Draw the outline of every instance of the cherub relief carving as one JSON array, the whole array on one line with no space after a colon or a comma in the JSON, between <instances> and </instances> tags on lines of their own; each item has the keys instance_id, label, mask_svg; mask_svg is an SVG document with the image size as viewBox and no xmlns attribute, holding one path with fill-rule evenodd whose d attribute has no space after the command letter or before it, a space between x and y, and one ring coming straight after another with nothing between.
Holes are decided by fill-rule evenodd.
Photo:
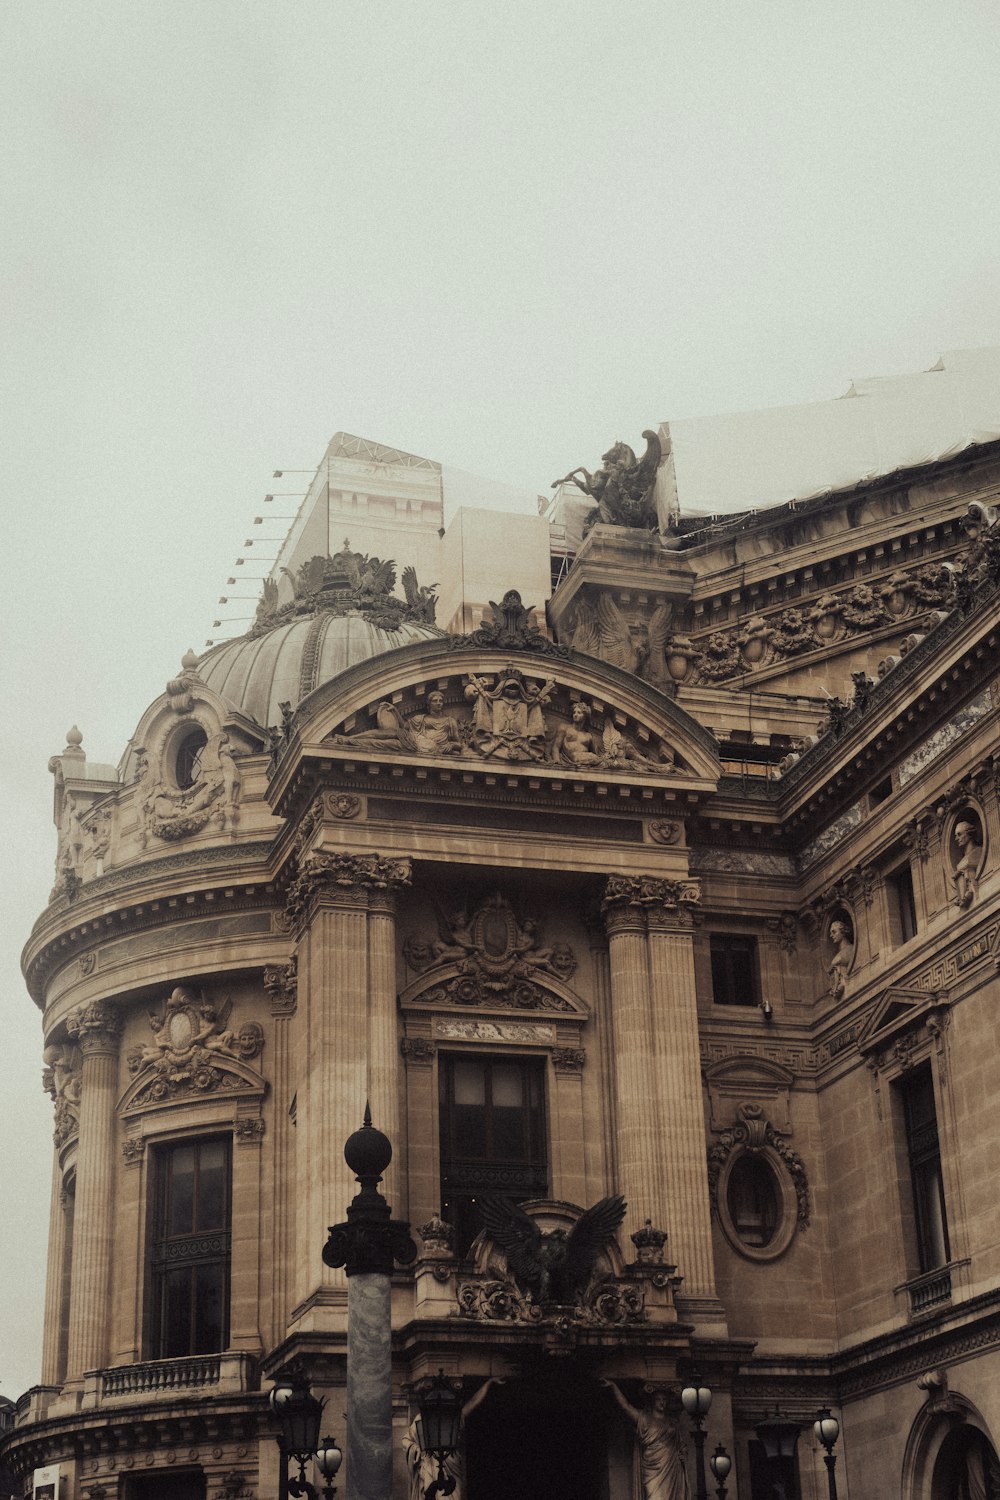
<instances>
[{"instance_id":1,"label":"cherub relief carving","mask_svg":"<svg viewBox=\"0 0 1000 1500\"><path fill-rule=\"evenodd\" d=\"M148 1070L155 1075L149 1090L151 1097L158 1098L187 1090L206 1092L218 1087L231 1062L247 1062L259 1055L263 1045L263 1030L257 1022L245 1022L237 1033L225 1026L232 1006L227 1002L220 1015L215 1006L186 986L176 986L167 999L162 1014L148 1013L153 1040L130 1049L127 1059L130 1074L136 1078Z\"/></svg>"},{"instance_id":2,"label":"cherub relief carving","mask_svg":"<svg viewBox=\"0 0 1000 1500\"><path fill-rule=\"evenodd\" d=\"M525 1008L569 1008L568 1003L547 992L536 980L547 972L565 982L576 970L576 956L565 942L542 948L539 941L539 923L533 916L518 920L509 902L498 892L468 914L463 911L447 919L438 909L438 936L435 940L411 934L402 947L406 962L419 972L457 966L459 971L419 997L423 1002Z\"/></svg>"}]
</instances>

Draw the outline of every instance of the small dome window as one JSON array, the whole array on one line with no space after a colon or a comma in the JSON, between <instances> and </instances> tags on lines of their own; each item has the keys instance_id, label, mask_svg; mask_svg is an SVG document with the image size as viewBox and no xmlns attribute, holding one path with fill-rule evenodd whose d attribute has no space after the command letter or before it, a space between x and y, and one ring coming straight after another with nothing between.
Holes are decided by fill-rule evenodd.
<instances>
[{"instance_id":1,"label":"small dome window","mask_svg":"<svg viewBox=\"0 0 1000 1500\"><path fill-rule=\"evenodd\" d=\"M746 1246L759 1249L769 1246L775 1237L781 1215L781 1193L772 1168L764 1156L751 1152L747 1152L740 1155L733 1163L727 1188L727 1205L732 1226L739 1240Z\"/></svg>"},{"instance_id":2,"label":"small dome window","mask_svg":"<svg viewBox=\"0 0 1000 1500\"><path fill-rule=\"evenodd\" d=\"M177 749L174 762L174 777L178 788L183 791L192 786L200 778L202 753L207 743L207 736L204 730L199 727L188 732L181 741Z\"/></svg>"}]
</instances>

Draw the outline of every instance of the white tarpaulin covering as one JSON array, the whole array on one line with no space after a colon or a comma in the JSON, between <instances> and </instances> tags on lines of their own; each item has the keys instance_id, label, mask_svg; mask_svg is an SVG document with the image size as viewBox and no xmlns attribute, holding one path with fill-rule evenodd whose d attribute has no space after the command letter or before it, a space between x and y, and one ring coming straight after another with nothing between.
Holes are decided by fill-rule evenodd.
<instances>
[{"instance_id":1,"label":"white tarpaulin covering","mask_svg":"<svg viewBox=\"0 0 1000 1500\"><path fill-rule=\"evenodd\" d=\"M682 516L694 513L728 514L809 498L953 455L972 444L1000 438L1000 348L946 353L930 371L904 376L859 380L839 399L813 404L664 422L659 430Z\"/></svg>"}]
</instances>

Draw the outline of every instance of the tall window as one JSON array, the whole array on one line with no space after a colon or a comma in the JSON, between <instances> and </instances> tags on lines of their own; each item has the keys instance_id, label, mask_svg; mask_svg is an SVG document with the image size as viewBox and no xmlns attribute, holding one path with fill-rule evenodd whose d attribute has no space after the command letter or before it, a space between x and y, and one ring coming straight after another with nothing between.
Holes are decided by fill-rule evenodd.
<instances>
[{"instance_id":1,"label":"tall window","mask_svg":"<svg viewBox=\"0 0 1000 1500\"><path fill-rule=\"evenodd\" d=\"M440 1062L440 1122L442 1215L455 1227L457 1253L464 1255L481 1226L475 1200L482 1193L499 1194L516 1201L545 1195L548 1189L544 1112L543 1064L541 1060L442 1055Z\"/></svg>"},{"instance_id":2,"label":"tall window","mask_svg":"<svg viewBox=\"0 0 1000 1500\"><path fill-rule=\"evenodd\" d=\"M926 1064L901 1080L897 1086L901 1096L911 1188L917 1255L921 1274L948 1263L950 1253L932 1075L930 1066Z\"/></svg>"},{"instance_id":3,"label":"tall window","mask_svg":"<svg viewBox=\"0 0 1000 1500\"><path fill-rule=\"evenodd\" d=\"M182 1142L159 1150L156 1162L156 1197L151 1249L152 1358L169 1358L222 1351L227 1346L229 1328L230 1217L230 1143L226 1138Z\"/></svg>"},{"instance_id":4,"label":"tall window","mask_svg":"<svg viewBox=\"0 0 1000 1500\"><path fill-rule=\"evenodd\" d=\"M710 934L710 946L713 990L713 999L716 1004L757 1006L760 998L756 939L748 934Z\"/></svg>"},{"instance_id":5,"label":"tall window","mask_svg":"<svg viewBox=\"0 0 1000 1500\"><path fill-rule=\"evenodd\" d=\"M905 943L917 934L917 918L911 867L908 862L886 876L890 902L890 918L893 928L893 941L898 944Z\"/></svg>"}]
</instances>

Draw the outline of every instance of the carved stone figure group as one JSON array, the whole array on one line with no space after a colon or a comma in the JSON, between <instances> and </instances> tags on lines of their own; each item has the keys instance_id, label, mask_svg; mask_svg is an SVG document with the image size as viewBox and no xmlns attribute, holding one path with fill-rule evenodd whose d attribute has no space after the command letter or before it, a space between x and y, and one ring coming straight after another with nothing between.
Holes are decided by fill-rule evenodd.
<instances>
[{"instance_id":1,"label":"carved stone figure group","mask_svg":"<svg viewBox=\"0 0 1000 1500\"><path fill-rule=\"evenodd\" d=\"M658 752L646 754L605 715L599 730L592 724L593 709L580 699L571 704L569 721L553 722L548 713L556 689L555 680L533 681L511 666L492 683L470 672L465 679L463 696L471 708L471 716L448 710L441 690L428 692L423 710L405 715L392 702L382 701L376 709L376 728L333 734L329 742L344 747L392 750L438 757L460 757L511 762L542 762L574 768L627 769L648 773L673 771L672 753L661 745Z\"/></svg>"}]
</instances>

